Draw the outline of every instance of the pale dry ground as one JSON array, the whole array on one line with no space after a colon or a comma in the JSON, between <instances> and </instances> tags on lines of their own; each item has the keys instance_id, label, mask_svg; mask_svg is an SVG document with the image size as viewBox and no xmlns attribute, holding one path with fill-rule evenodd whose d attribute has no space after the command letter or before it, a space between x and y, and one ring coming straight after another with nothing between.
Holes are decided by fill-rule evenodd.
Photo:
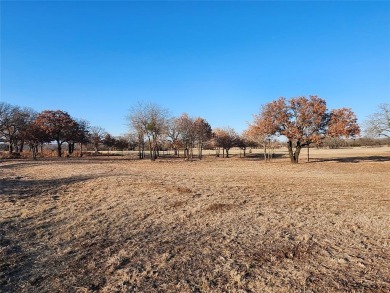
<instances>
[{"instance_id":1,"label":"pale dry ground","mask_svg":"<svg viewBox=\"0 0 390 293\"><path fill-rule=\"evenodd\" d=\"M292 166L285 157L266 163L256 158L207 158L202 161L185 162L181 159L163 159L156 162L105 158L73 159L26 161L0 161L0 292L290 292L390 292L390 147L372 149L332 150L312 150L313 162L304 164L304 150L301 164ZM279 156L286 150L278 150Z\"/></svg>"}]
</instances>

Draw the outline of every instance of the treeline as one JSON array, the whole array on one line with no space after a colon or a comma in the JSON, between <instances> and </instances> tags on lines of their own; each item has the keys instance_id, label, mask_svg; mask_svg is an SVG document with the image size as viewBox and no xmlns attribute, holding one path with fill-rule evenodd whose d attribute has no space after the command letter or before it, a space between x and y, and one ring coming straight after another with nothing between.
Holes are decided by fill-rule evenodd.
<instances>
[{"instance_id":1,"label":"treeline","mask_svg":"<svg viewBox=\"0 0 390 293\"><path fill-rule=\"evenodd\" d=\"M229 150L234 147L241 147L244 151L248 147L255 144L244 135L240 135L233 129L229 127L212 129L211 125L203 117L191 117L185 113L178 117L170 117L168 110L154 104L149 103L145 104L140 103L132 108L128 117L128 122L132 136L136 139L136 143L138 147L138 155L140 159L145 158L145 149L149 150L149 156L152 160L156 160L162 145L168 143L168 147L173 150L175 155L179 156L182 149L185 160L194 158L194 149L197 149L197 157L202 160L202 152L205 147L209 149L215 149L218 157L222 151L222 157L229 157Z\"/></svg>"},{"instance_id":2,"label":"treeline","mask_svg":"<svg viewBox=\"0 0 390 293\"><path fill-rule=\"evenodd\" d=\"M110 148L114 147L123 148L128 148L128 142L126 138L122 137L115 138L102 128L97 126L91 126L89 122L85 120L72 118L67 112L59 110L54 111L46 110L39 113L30 108L24 108L6 103L2 102L0 105L0 142L7 146L9 154L19 154L23 152L27 146L31 152L34 159L36 158L38 153L43 151L43 146L56 141L57 147L57 156L61 157L63 152L62 147L66 143L68 155L73 155L77 143L80 150L79 155L83 156L83 146L90 144L98 151L99 145L103 144Z\"/></svg>"},{"instance_id":3,"label":"treeline","mask_svg":"<svg viewBox=\"0 0 390 293\"><path fill-rule=\"evenodd\" d=\"M81 119L76 119L66 112L59 110L46 110L39 113L30 108L25 108L1 102L0 107L0 141L10 154L16 155L24 152L27 147L35 160L39 153L43 153L43 146L56 142L57 157L63 156L63 148L66 144L68 155L74 155L76 146L80 149L77 155L82 156L86 145L93 148L97 155L100 147L104 146L109 150L113 149L120 150L138 150L140 160L145 158L145 151L151 151L149 156L153 161L160 155L160 151L169 149L173 150L175 155L179 156L182 149L184 158L189 159L194 157L194 148L198 149L197 158L202 159L202 151L205 147L217 149L217 156L222 148L222 156L229 157L229 149L236 146L246 148L243 138L231 128L217 128L213 130L208 122L202 118L193 118L185 114L176 118L168 117L167 110L163 109L156 105L148 104L137 117L137 122L135 116L129 117L131 131L127 135L115 137L99 126L91 126L88 121Z\"/></svg>"},{"instance_id":4,"label":"treeline","mask_svg":"<svg viewBox=\"0 0 390 293\"><path fill-rule=\"evenodd\" d=\"M346 139L344 138L328 138L323 140L319 146L321 148L337 149L340 148L363 147L371 147L390 146L390 139L386 138L381 138L362 136L362 137Z\"/></svg>"},{"instance_id":5,"label":"treeline","mask_svg":"<svg viewBox=\"0 0 390 293\"><path fill-rule=\"evenodd\" d=\"M264 158L269 160L272 154L271 149L280 144L278 140L280 136L287 138L287 145L291 162L297 164L301 148L310 146L335 148L340 147L382 144L383 140L366 137L359 137L360 131L356 116L350 108L327 110L325 100L315 96L286 99L280 98L264 105L245 131L240 135L231 127L213 128L203 117L191 117L185 113L177 117L171 117L168 110L152 103L140 103L132 107L127 118L129 134L116 138L99 126L91 126L88 121L74 118L64 111L58 110L46 110L39 113L30 108L24 108L6 103L0 102L0 143L7 147L9 154L22 153L27 145L35 159L45 144L56 143L57 156L61 157L66 144L68 155L74 155L75 147L78 146L77 155L83 156L83 147L92 146L96 155L103 144L108 149L137 150L139 159L147 157L155 161L163 150L172 150L175 156L182 156L186 159L194 159L194 148L198 158L202 160L202 152L205 148L215 150L216 156L229 157L230 148L237 147L242 149L245 157L247 148L264 148ZM389 106L385 103L379 107L386 112L375 113L368 122L367 127L374 136L382 135L388 136L390 127L382 117L389 118Z\"/></svg>"}]
</instances>

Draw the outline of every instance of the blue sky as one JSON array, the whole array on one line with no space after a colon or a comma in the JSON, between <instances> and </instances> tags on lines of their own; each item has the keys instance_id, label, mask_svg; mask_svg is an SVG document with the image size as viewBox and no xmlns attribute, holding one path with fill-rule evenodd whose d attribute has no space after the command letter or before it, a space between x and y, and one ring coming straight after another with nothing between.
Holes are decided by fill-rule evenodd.
<instances>
[{"instance_id":1,"label":"blue sky","mask_svg":"<svg viewBox=\"0 0 390 293\"><path fill-rule=\"evenodd\" d=\"M38 111L60 109L69 112L73 117L87 119L92 125L101 126L114 135L127 132L126 117L129 109L139 101L151 101L168 109L174 117L184 112L205 118L213 127L230 126L241 132L258 112L261 105L283 96L287 98L304 95L318 95L326 100L329 108L351 107L361 121L376 110L378 104L390 101L390 2L257 2L229 1L197 2L177 1L173 2L87 1L1 1L1 84L0 101L33 108Z\"/></svg>"}]
</instances>

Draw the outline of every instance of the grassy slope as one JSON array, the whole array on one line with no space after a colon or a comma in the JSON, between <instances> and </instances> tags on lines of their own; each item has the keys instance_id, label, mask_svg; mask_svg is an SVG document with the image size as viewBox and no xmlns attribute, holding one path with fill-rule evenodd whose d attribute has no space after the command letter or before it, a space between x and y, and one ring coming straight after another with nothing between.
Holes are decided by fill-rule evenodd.
<instances>
[{"instance_id":1,"label":"grassy slope","mask_svg":"<svg viewBox=\"0 0 390 293\"><path fill-rule=\"evenodd\" d=\"M388 147L377 150L312 152L317 162L292 165L284 158L267 163L253 159L207 159L203 161L162 160L158 162L96 159L48 161L9 161L0 163L0 291L5 292L134 292L213 292L228 291L232 292L335 291L390 292L390 153ZM350 160L329 160L342 155Z\"/></svg>"}]
</instances>

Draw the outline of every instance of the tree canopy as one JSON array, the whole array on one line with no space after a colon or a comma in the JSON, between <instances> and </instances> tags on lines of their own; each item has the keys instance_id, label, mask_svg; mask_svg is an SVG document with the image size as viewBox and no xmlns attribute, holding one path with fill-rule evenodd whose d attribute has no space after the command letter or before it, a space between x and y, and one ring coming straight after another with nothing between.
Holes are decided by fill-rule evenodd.
<instances>
[{"instance_id":1,"label":"tree canopy","mask_svg":"<svg viewBox=\"0 0 390 293\"><path fill-rule=\"evenodd\" d=\"M255 116L254 122L252 125L252 131L258 131L260 136L265 137L275 135L281 135L287 137L287 145L290 159L292 163L298 163L301 149L313 143L318 143L329 134L328 127L332 136L351 136L359 134L360 130L353 112L349 109L343 108L344 109L333 110L329 113L326 107L326 101L318 96L312 96L306 97L302 96L289 99L282 97L263 106L259 114Z\"/></svg>"}]
</instances>

